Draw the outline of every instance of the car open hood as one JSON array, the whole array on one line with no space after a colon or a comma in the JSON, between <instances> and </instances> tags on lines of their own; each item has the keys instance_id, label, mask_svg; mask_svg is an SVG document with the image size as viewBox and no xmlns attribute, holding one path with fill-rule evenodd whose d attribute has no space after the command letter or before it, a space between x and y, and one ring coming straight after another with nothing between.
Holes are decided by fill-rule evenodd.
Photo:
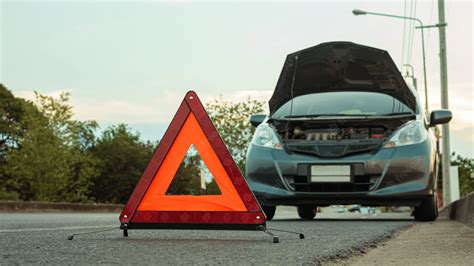
<instances>
[{"instance_id":1,"label":"car open hood","mask_svg":"<svg viewBox=\"0 0 474 266\"><path fill-rule=\"evenodd\" d=\"M294 97L313 93L343 91L367 91L384 93L390 95L404 103L415 112L416 108L416 98L405 82L398 69L387 51L382 50L349 42L327 42L288 55L286 59L274 92L269 102L269 109L271 115L282 105ZM293 82L293 92L290 90Z\"/></svg>"}]
</instances>

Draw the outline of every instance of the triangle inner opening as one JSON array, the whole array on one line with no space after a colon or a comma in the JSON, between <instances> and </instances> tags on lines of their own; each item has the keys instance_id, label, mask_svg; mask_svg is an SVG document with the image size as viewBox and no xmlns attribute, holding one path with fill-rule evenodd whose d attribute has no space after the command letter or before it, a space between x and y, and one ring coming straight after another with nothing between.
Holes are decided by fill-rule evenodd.
<instances>
[{"instance_id":1,"label":"triangle inner opening","mask_svg":"<svg viewBox=\"0 0 474 266\"><path fill-rule=\"evenodd\" d=\"M221 195L221 192L216 182L214 177L202 159L194 145L192 143L173 178L171 183L166 192L166 195L192 195L196 196L203 195Z\"/></svg>"}]
</instances>

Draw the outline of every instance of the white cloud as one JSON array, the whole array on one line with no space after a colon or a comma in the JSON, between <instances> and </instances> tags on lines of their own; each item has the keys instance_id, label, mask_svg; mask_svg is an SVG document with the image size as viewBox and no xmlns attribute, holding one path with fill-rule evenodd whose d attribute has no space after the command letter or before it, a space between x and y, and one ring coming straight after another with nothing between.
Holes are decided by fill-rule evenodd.
<instances>
[{"instance_id":1,"label":"white cloud","mask_svg":"<svg viewBox=\"0 0 474 266\"><path fill-rule=\"evenodd\" d=\"M14 93L16 97L20 97L28 100L35 101L36 97L35 96L35 92L33 91L27 90L29 91L22 91L14 92ZM47 96L50 96L54 98L58 98L62 92L72 92L69 90L55 90L57 91L53 91L46 93L40 93Z\"/></svg>"},{"instance_id":2,"label":"white cloud","mask_svg":"<svg viewBox=\"0 0 474 266\"><path fill-rule=\"evenodd\" d=\"M75 97L73 92L71 101L76 119L85 120L95 120L101 123L115 123L140 124L169 123L177 110L184 96L172 90L167 90L160 93L160 97L146 98L140 101L129 101L122 99L105 99L107 100ZM266 101L270 98L272 91L243 90L231 93L224 94L217 96L210 94L197 94L204 103L216 99L224 99L237 102L252 99ZM35 95L33 91L17 91L14 95L30 100L35 100ZM54 91L43 94L57 98L63 90Z\"/></svg>"},{"instance_id":3,"label":"white cloud","mask_svg":"<svg viewBox=\"0 0 474 266\"><path fill-rule=\"evenodd\" d=\"M168 123L171 119L179 106L179 103L182 99L183 95L178 95L172 91L166 91L161 93L161 97L146 98L141 101L129 101L122 99L109 99L105 100L91 99L73 99L74 110L78 119L84 119L97 120L98 122L113 123L124 123L131 124L138 123L142 124L157 123Z\"/></svg>"},{"instance_id":4,"label":"white cloud","mask_svg":"<svg viewBox=\"0 0 474 266\"><path fill-rule=\"evenodd\" d=\"M234 94L229 95L229 100L238 101L244 101L248 99L253 99L261 101L265 101L265 102L269 100L273 93L273 91L271 90L264 90L260 91L254 90L241 90L243 91L239 91L232 93Z\"/></svg>"}]
</instances>

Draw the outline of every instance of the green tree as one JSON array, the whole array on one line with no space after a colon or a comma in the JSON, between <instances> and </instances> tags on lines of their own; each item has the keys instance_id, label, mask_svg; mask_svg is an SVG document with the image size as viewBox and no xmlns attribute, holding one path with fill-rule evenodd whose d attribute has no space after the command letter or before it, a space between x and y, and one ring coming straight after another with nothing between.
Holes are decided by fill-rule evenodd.
<instances>
[{"instance_id":1,"label":"green tree","mask_svg":"<svg viewBox=\"0 0 474 266\"><path fill-rule=\"evenodd\" d=\"M19 149L21 144L20 141L26 131L27 125L25 118L27 112L34 113L39 116L41 116L32 103L16 97L2 84L0 84L0 200L14 200L19 198L19 194L14 191L14 187L12 187L13 182L11 181L12 177L6 172L7 154L13 150Z\"/></svg>"},{"instance_id":2,"label":"green tree","mask_svg":"<svg viewBox=\"0 0 474 266\"><path fill-rule=\"evenodd\" d=\"M65 201L74 202L85 202L93 200L90 194L95 177L99 175L100 171L99 166L99 160L89 151L95 144L96 139L95 135L98 125L96 121L80 121L73 119L72 107L69 103L71 94L66 92L60 94L58 99L36 93L38 105L41 112L48 118L49 126L61 140L62 145L67 146L67 152L66 157L68 161L69 175L69 179L65 188L61 194L61 199Z\"/></svg>"},{"instance_id":3,"label":"green tree","mask_svg":"<svg viewBox=\"0 0 474 266\"><path fill-rule=\"evenodd\" d=\"M200 159L199 155L193 155L191 156L185 156L184 160L180 165L167 191L167 194L176 195L201 195L200 178Z\"/></svg>"},{"instance_id":4,"label":"green tree","mask_svg":"<svg viewBox=\"0 0 474 266\"><path fill-rule=\"evenodd\" d=\"M236 102L221 100L215 100L206 104L206 109L219 133L237 164L242 171L245 169L245 156L255 130L256 129L249 124L249 117L252 115L262 113L264 110L264 102L249 99L244 102Z\"/></svg>"},{"instance_id":5,"label":"green tree","mask_svg":"<svg viewBox=\"0 0 474 266\"><path fill-rule=\"evenodd\" d=\"M154 151L154 146L151 142L144 143L140 141L138 133L133 133L124 123L119 125L110 127L103 132L92 151L93 155L101 161L101 166L100 173L95 179L92 191L92 195L98 202L125 203L128 199L143 173Z\"/></svg>"},{"instance_id":6,"label":"green tree","mask_svg":"<svg viewBox=\"0 0 474 266\"><path fill-rule=\"evenodd\" d=\"M88 154L88 147L92 145L95 138L93 133L97 127L97 123L93 121L80 122L73 119L72 108L69 103L70 95L63 92L58 99L36 93L36 107L29 105L25 105L22 121L23 128L22 135L18 140L18 148L9 152L5 158L5 164L2 171L8 176L7 186L20 194L20 198L25 200L83 202L90 201L88 194L92 184L91 180L97 172L98 161Z\"/></svg>"},{"instance_id":7,"label":"green tree","mask_svg":"<svg viewBox=\"0 0 474 266\"><path fill-rule=\"evenodd\" d=\"M32 116L28 116L27 120L29 127L21 143L21 148L11 151L6 158L6 166L5 173L11 177L7 182L8 186L12 188L19 193L22 200L53 201L58 201L62 200L60 193L67 187L69 176L69 169L67 159L67 151L66 147L62 145L61 140L47 127L47 123L44 118Z\"/></svg>"},{"instance_id":8,"label":"green tree","mask_svg":"<svg viewBox=\"0 0 474 266\"><path fill-rule=\"evenodd\" d=\"M21 135L22 129L22 125L21 121L24 114L24 107L22 106L23 102L19 99L14 97L12 93L5 87L0 83L0 162L2 162L9 150L18 147L18 139Z\"/></svg>"},{"instance_id":9,"label":"green tree","mask_svg":"<svg viewBox=\"0 0 474 266\"><path fill-rule=\"evenodd\" d=\"M213 179L208 183L207 184L207 194L212 195L216 195L221 194L221 192L219 188L215 179Z\"/></svg>"}]
</instances>

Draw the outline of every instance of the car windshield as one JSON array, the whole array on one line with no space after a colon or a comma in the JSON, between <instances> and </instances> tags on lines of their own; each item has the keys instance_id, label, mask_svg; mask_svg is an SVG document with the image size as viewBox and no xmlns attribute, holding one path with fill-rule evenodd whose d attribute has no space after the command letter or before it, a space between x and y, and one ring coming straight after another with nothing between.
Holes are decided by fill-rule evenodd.
<instances>
[{"instance_id":1,"label":"car windshield","mask_svg":"<svg viewBox=\"0 0 474 266\"><path fill-rule=\"evenodd\" d=\"M385 115L408 114L414 113L408 106L391 96L383 93L367 92L326 92L324 93L317 93L304 95L296 97L292 100L288 101L275 111L271 118L305 117L328 116L374 116Z\"/></svg>"}]
</instances>

